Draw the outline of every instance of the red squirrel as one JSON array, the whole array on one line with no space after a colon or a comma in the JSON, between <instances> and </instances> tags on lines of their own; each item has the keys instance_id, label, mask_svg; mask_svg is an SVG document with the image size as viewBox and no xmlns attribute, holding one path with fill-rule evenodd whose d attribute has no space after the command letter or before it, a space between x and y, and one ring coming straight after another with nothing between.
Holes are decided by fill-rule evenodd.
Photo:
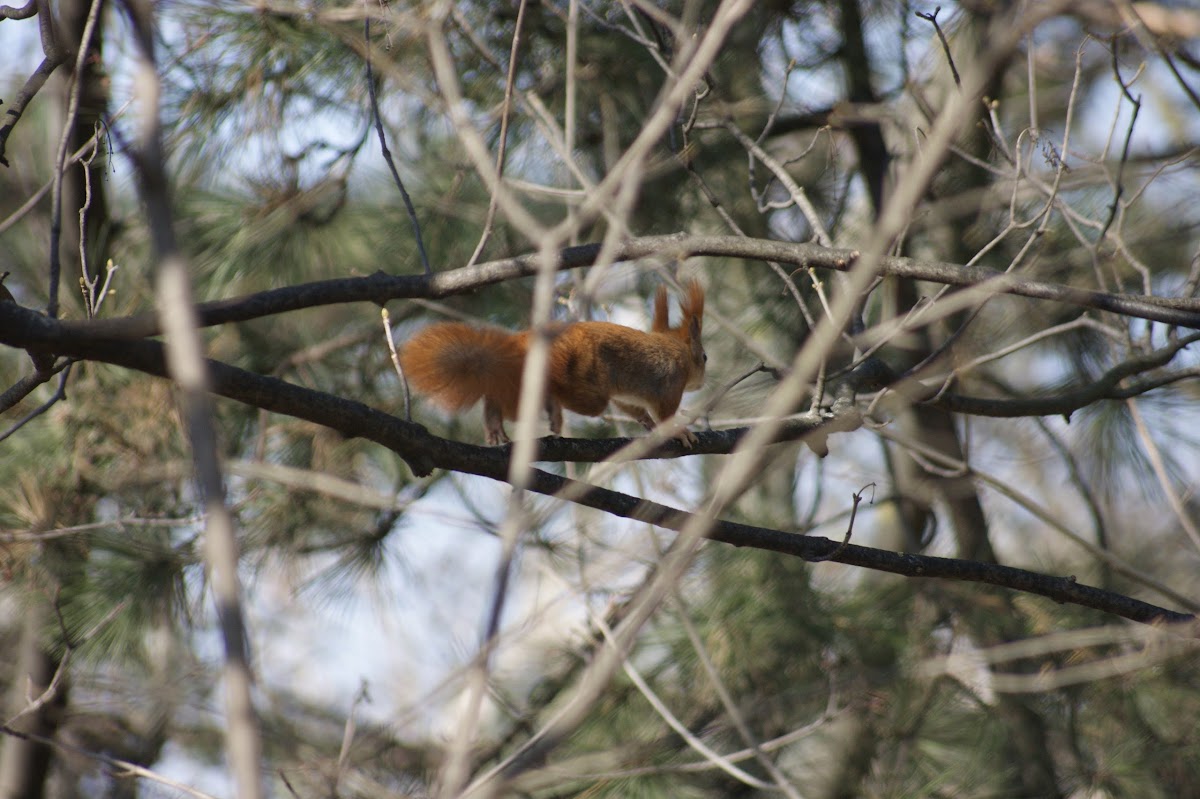
<instances>
[{"instance_id":1,"label":"red squirrel","mask_svg":"<svg viewBox=\"0 0 1200 799\"><path fill-rule=\"evenodd\" d=\"M678 327L669 327L667 289L660 285L655 298L652 328L650 333L607 322L587 321L552 325L546 403L552 435L562 435L562 409L589 416L600 416L611 401L649 430L674 417L684 392L702 387L707 357L700 341L705 297L703 288L694 281L686 285L686 296L681 299L682 321ZM490 446L509 442L502 421L516 418L525 357L533 331L512 332L496 328L478 328L459 323L438 323L421 330L403 346L399 357L410 387L451 413L462 412L483 397L485 436ZM677 437L689 449L697 440L686 427Z\"/></svg>"}]
</instances>

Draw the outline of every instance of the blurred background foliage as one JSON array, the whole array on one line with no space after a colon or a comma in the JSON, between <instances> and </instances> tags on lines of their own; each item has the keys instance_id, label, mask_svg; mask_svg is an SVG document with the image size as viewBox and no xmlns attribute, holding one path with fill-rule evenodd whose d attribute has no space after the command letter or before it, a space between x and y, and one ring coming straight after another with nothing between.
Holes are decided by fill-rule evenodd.
<instances>
[{"instance_id":1,"label":"blurred background foliage","mask_svg":"<svg viewBox=\"0 0 1200 799\"><path fill-rule=\"evenodd\" d=\"M930 658L1114 622L1098 613L966 584L934 584L710 545L641 640L630 662L690 734L672 728L627 673L612 685L578 734L512 787L520 796L720 797L779 792L808 796L1194 797L1200 784L1200 678L1188 658L1154 660L1120 674L1021 692L998 691L987 666L928 677ZM391 453L296 420L221 401L217 406L252 606L266 755L276 796L421 796L434 784L461 688L458 669L474 654L504 492L478 478L441 475L417 481ZM489 195L459 145L428 62L422 4L380 6L367 43L357 4L183 0L160 4L158 32L176 220L201 300L344 276L421 271L407 214L378 150L363 57L370 48L383 125L436 272L468 263L488 215ZM168 384L101 364L74 364L64 401L5 440L0 483L0 671L13 694L6 718L23 707L29 663L66 676L45 730L79 746L182 776L222 794L220 699L187 443ZM1092 403L1070 418L963 419L920 408L896 410L886 438L865 430L837 439L829 459L786 444L727 515L742 522L838 538L846 531L851 492L875 484L853 530L856 543L988 560L1059 574L1192 611L1200 542L1189 538L1199 455L1195 381L1171 382L1137 400L1141 423L1124 402ZM991 98L923 199L896 251L916 257L1021 270L1043 280L1118 291L1194 292L1200 206L1195 203L1200 109L1181 87L1200 85L1200 38L1123 36L1081 2L1036 31L991 85ZM806 242L814 233L771 174L723 126L734 125L787 166L839 246L855 247L871 230L881 188L918 153L931 119L955 87L924 2L758 2L731 33L704 83L694 128L681 123L657 146L627 225L630 234L734 232ZM715 2L661 5L530 2L521 32L505 174L535 216L558 221L583 190L550 143L570 123L570 152L589 181L601 179L655 108L676 43L656 13L705 26ZM481 772L510 754L547 719L600 637L585 612L618 616L627 593L655 562L668 539L586 510L539 500L475 758ZM133 47L121 6L105 4L86 107L71 150L108 122L91 167L88 268L116 265L102 317L150 309L154 267L128 161ZM402 415L404 406L374 306L328 306L205 331L211 357ZM681 266L708 284L709 394L764 360L789 364L809 325L778 277L760 263L706 259ZM961 373L954 390L999 398L1049 394L1087 382L1167 335L1160 328L1093 313L1093 320ZM1000 298L899 336L878 354L897 370L922 361L966 326L940 364L948 369L1081 318L1075 307ZM471 117L496 152L516 4L454 3L447 29ZM66 99L61 74L20 120L0 176L0 219L7 219L50 179ZM22 756L10 737L0 767L0 796L110 797L174 795L62 751L14 784ZM645 325L652 288L679 264L618 265L590 299L574 274L561 279L557 311ZM532 285L517 281L437 302L391 303L398 339L433 319L464 318L517 327L528 321ZM46 199L0 231L0 267L21 304L45 307L51 219ZM630 465L611 485L684 507L698 507L722 457ZM963 1L938 13L958 69L968 68L1003 11ZM83 317L77 222L84 172L74 167L64 190L63 316ZM1135 651L1114 632L1114 644L1073 644L994 667L1018 675L1050 674ZM707 420L723 427L753 419L776 381L761 373L727 392ZM868 324L905 316L939 288L885 280L866 302ZM418 402L415 418L441 436L479 442L478 410L453 420ZM482 260L536 250L500 216ZM374 644L370 657L323 625L328 608ZM903 440L970 463L974 472L929 466ZM623 420L570 420L575 435L628 433ZM24 352L0 353L6 386L31 370ZM1122 160L1131 109L1112 65L1143 104ZM812 315L821 313L809 274L791 273ZM28 72L14 59L1 92L7 101ZM8 413L9 425L49 397L49 386ZM346 716L362 715L352 747L340 757ZM351 696L369 675L371 702L352 708ZM696 750L694 740L730 757L726 769ZM1044 218L1045 186L1058 180L1058 205ZM82 0L64 0L64 30L79 13ZM574 70L564 56L570 26L576 25ZM1155 461L1181 504L1173 513ZM1029 178L1014 185L1012 163L1020 157ZM599 241L604 219L576 236Z\"/></svg>"}]
</instances>

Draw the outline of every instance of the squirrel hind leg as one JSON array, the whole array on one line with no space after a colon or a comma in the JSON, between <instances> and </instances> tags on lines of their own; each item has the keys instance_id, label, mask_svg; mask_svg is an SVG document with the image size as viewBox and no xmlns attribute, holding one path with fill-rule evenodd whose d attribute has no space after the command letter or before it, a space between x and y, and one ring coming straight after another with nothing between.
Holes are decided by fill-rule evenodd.
<instances>
[{"instance_id":1,"label":"squirrel hind leg","mask_svg":"<svg viewBox=\"0 0 1200 799\"><path fill-rule=\"evenodd\" d=\"M629 415L647 430L652 430L656 427L656 423L644 407L634 404L622 401L614 401L614 405L621 410Z\"/></svg>"},{"instance_id":2,"label":"squirrel hind leg","mask_svg":"<svg viewBox=\"0 0 1200 799\"><path fill-rule=\"evenodd\" d=\"M500 406L490 398L484 397L484 422L486 443L490 446L497 446L511 442L503 427L503 412Z\"/></svg>"},{"instance_id":3,"label":"squirrel hind leg","mask_svg":"<svg viewBox=\"0 0 1200 799\"><path fill-rule=\"evenodd\" d=\"M552 435L558 437L562 437L563 423L563 414L561 404L557 401L548 393L546 397L546 401L545 406L549 421L550 430Z\"/></svg>"}]
</instances>

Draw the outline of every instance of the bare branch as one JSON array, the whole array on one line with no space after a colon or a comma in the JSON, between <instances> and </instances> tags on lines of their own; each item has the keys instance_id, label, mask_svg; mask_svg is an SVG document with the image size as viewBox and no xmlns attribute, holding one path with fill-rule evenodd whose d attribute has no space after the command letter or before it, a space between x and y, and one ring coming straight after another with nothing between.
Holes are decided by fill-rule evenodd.
<instances>
[{"instance_id":1,"label":"bare branch","mask_svg":"<svg viewBox=\"0 0 1200 799\"><path fill-rule=\"evenodd\" d=\"M430 277L388 275L380 271L368 277L325 280L261 292L242 297L197 304L201 327L249 320L302 309L354 302L383 302L394 299L437 299L536 274L539 254L535 253L437 273ZM978 290L982 295L1007 294L1057 302L1200 330L1200 300L1189 297L1167 297L1110 293L1027 279L986 268L909 258L890 257L881 259L879 274ZM730 257L790 264L798 267L847 271L859 255L858 251L736 236L695 236L679 233L631 238L617 245L613 257L618 261L647 258ZM129 339L161 335L161 329L152 313L120 318L64 322L63 330L73 335ZM554 257L556 270L593 266L602 246L598 243L561 248Z\"/></svg>"},{"instance_id":2,"label":"bare branch","mask_svg":"<svg viewBox=\"0 0 1200 799\"><path fill-rule=\"evenodd\" d=\"M404 459L418 476L439 468L487 477L502 482L509 482L509 449L475 446L435 437L420 427L356 402L241 370L218 361L207 360L212 391L220 396L329 427L348 437L360 437L385 446ZM912 577L930 577L991 584L1092 608L1144 623L1193 622L1194 617L1063 578L980 562L892 552L849 544L832 561ZM581 505L678 531L693 518L692 514L665 505L532 469L528 489L551 497L568 493ZM747 546L808 559L822 558L843 545L825 538L711 519L712 525L708 538L737 546ZM168 376L163 345L156 342L90 342L80 342L78 355L162 377ZM9 338L15 316L45 320L41 316L12 304L0 304L0 341ZM713 452L713 442L742 441L748 430L698 433L699 443L691 452ZM539 441L539 454L553 447L592 447L598 443L561 438L557 442ZM609 448L625 441L599 443Z\"/></svg>"},{"instance_id":3,"label":"bare branch","mask_svg":"<svg viewBox=\"0 0 1200 799\"><path fill-rule=\"evenodd\" d=\"M916 16L929 22L932 24L938 37L950 68L955 85L961 87L961 79L956 66L954 60L948 41L937 19L937 15L941 10L941 6L937 6L933 12L923 12L919 11L915 12Z\"/></svg>"},{"instance_id":4,"label":"bare branch","mask_svg":"<svg viewBox=\"0 0 1200 799\"><path fill-rule=\"evenodd\" d=\"M38 15L44 59L26 81L13 102L4 112L5 122L0 128L0 165L9 166L5 153L7 141L30 102L57 68L69 58L70 51L62 47L58 40L52 4L50 0L30 0L29 4L17 10L8 18L23 19L33 16L35 6ZM10 6L3 6L10 12L14 11Z\"/></svg>"},{"instance_id":5,"label":"bare branch","mask_svg":"<svg viewBox=\"0 0 1200 799\"><path fill-rule=\"evenodd\" d=\"M21 20L31 18L37 11L37 4L38 0L30 0L27 4L19 8L6 5L0 5L0 19L8 19Z\"/></svg>"},{"instance_id":6,"label":"bare branch","mask_svg":"<svg viewBox=\"0 0 1200 799\"><path fill-rule=\"evenodd\" d=\"M42 415L58 402L66 398L65 388L70 372L71 363L67 362L62 368L57 389L52 396L41 405L13 424L10 428L0 435L0 442L4 441L34 419ZM32 375L26 377L0 395L0 408L7 409L48 380L55 373L38 370Z\"/></svg>"},{"instance_id":7,"label":"bare branch","mask_svg":"<svg viewBox=\"0 0 1200 799\"><path fill-rule=\"evenodd\" d=\"M74 131L83 84L82 76L102 4L100 0L92 0L81 39L78 45L66 115L54 163L49 251L49 269L47 314L52 317L58 316L58 298L61 269L60 241L62 225L62 186L67 166L67 152ZM98 138L94 135L92 140L96 142L94 153L99 147ZM79 211L81 225L86 206ZM80 249L86 245L81 236ZM90 203L90 180L88 186L88 197ZM83 266L86 275L86 262Z\"/></svg>"},{"instance_id":8,"label":"bare branch","mask_svg":"<svg viewBox=\"0 0 1200 799\"><path fill-rule=\"evenodd\" d=\"M426 276L432 274L432 268L426 251L416 210L402 180L389 149L382 123L377 95L377 82L374 76L372 66L372 45L370 37L370 15L364 15L364 58L367 84L373 119L382 154L401 196L412 227L420 261Z\"/></svg>"},{"instance_id":9,"label":"bare branch","mask_svg":"<svg viewBox=\"0 0 1200 799\"><path fill-rule=\"evenodd\" d=\"M32 741L53 747L104 763L113 768L116 774L136 776L168 787L198 799L216 799L216 797L180 782L165 777L152 770L131 762L86 749L64 741L57 737L48 737L19 731L6 726L0 726L0 734L8 735L19 739Z\"/></svg>"},{"instance_id":10,"label":"bare branch","mask_svg":"<svg viewBox=\"0 0 1200 799\"><path fill-rule=\"evenodd\" d=\"M141 108L134 159L157 264L156 291L159 319L166 338L158 353L166 375L178 386L181 412L190 439L197 486L205 508L205 553L224 650L225 742L237 795L243 799L259 799L263 794L261 771L262 743L252 696L253 677L248 634L242 608L237 544L232 513L226 503L210 391L209 365L205 360L187 264L176 242L160 116L161 82L155 55L155 23L151 4L130 0L130 15L140 48L136 82Z\"/></svg>"}]
</instances>

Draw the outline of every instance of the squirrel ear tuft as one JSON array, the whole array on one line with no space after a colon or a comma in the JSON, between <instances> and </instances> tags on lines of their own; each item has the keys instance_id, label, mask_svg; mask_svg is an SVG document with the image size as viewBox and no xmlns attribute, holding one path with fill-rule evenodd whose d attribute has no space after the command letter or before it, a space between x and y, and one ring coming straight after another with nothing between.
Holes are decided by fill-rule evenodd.
<instances>
[{"instance_id":1,"label":"squirrel ear tuft","mask_svg":"<svg viewBox=\"0 0 1200 799\"><path fill-rule=\"evenodd\" d=\"M654 300L654 310L651 330L654 332L667 332L670 328L669 322L668 299L667 289L665 285L660 285L656 292Z\"/></svg>"},{"instance_id":2,"label":"squirrel ear tuft","mask_svg":"<svg viewBox=\"0 0 1200 799\"><path fill-rule=\"evenodd\" d=\"M697 280L690 280L686 286L687 292L687 297L684 310L686 316L696 321L696 329L699 330L702 326L705 302L705 290Z\"/></svg>"}]
</instances>

